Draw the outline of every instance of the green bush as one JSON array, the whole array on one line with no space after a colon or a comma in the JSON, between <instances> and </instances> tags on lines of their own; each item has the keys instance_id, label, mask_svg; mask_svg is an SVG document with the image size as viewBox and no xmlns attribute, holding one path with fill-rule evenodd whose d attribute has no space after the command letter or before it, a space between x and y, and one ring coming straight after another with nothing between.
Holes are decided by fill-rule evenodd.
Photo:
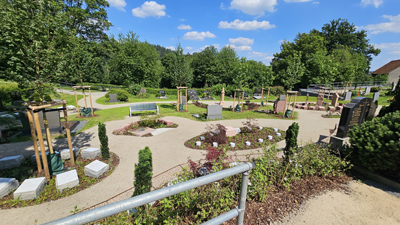
<instances>
[{"instance_id":1,"label":"green bush","mask_svg":"<svg viewBox=\"0 0 400 225\"><path fill-rule=\"evenodd\" d=\"M116 93L117 95L117 99L120 101L125 101L129 99L129 93L127 91L120 89L113 89L109 91L108 92L105 96L108 100L109 98L109 94L112 93Z\"/></svg>"},{"instance_id":2,"label":"green bush","mask_svg":"<svg viewBox=\"0 0 400 225\"><path fill-rule=\"evenodd\" d=\"M270 89L270 95L276 96L286 94L286 92L284 88L285 87L279 86L272 86L274 87L269 87ZM265 90L267 90L266 93L268 92L268 89Z\"/></svg>"},{"instance_id":3,"label":"green bush","mask_svg":"<svg viewBox=\"0 0 400 225\"><path fill-rule=\"evenodd\" d=\"M2 101L4 103L11 103L11 98L10 93L13 91L21 91L18 87L18 85L14 83L0 83L0 101Z\"/></svg>"},{"instance_id":4,"label":"green bush","mask_svg":"<svg viewBox=\"0 0 400 225\"><path fill-rule=\"evenodd\" d=\"M161 97L161 95L162 94L158 93L156 94L155 95L156 99L157 98Z\"/></svg>"},{"instance_id":5,"label":"green bush","mask_svg":"<svg viewBox=\"0 0 400 225\"><path fill-rule=\"evenodd\" d=\"M139 84L133 84L129 86L128 90L129 94L134 95L136 95L140 93L141 87Z\"/></svg>"},{"instance_id":6,"label":"green bush","mask_svg":"<svg viewBox=\"0 0 400 225\"><path fill-rule=\"evenodd\" d=\"M373 172L377 170L386 171L394 171L400 168L400 111L389 113L382 117L377 117L371 121L367 121L360 125L356 125L349 131L350 145L346 150L351 160L353 160L354 164L358 164Z\"/></svg>"},{"instance_id":7,"label":"green bush","mask_svg":"<svg viewBox=\"0 0 400 225\"><path fill-rule=\"evenodd\" d=\"M400 109L400 78L399 78L395 91L391 91L392 93L390 94L394 95L394 99L389 106L385 107L382 107L382 108L379 113L378 117L381 117L387 114L392 112L399 111Z\"/></svg>"},{"instance_id":8,"label":"green bush","mask_svg":"<svg viewBox=\"0 0 400 225\"><path fill-rule=\"evenodd\" d=\"M297 152L298 148L297 139L299 131L299 127L298 123L295 122L287 129L285 138L286 142L286 145L284 149L285 160L288 161L290 157L291 157Z\"/></svg>"},{"instance_id":9,"label":"green bush","mask_svg":"<svg viewBox=\"0 0 400 225\"><path fill-rule=\"evenodd\" d=\"M137 165L135 162L135 169L134 173L135 177L134 185L135 189L133 194L132 197L143 194L149 192L150 192L152 185L153 168L152 159L152 153L150 149L146 145L145 149L140 150L139 153L139 161Z\"/></svg>"},{"instance_id":10,"label":"green bush","mask_svg":"<svg viewBox=\"0 0 400 225\"><path fill-rule=\"evenodd\" d=\"M369 91L374 92L378 92L382 90L378 87L371 87L371 90Z\"/></svg>"},{"instance_id":11,"label":"green bush","mask_svg":"<svg viewBox=\"0 0 400 225\"><path fill-rule=\"evenodd\" d=\"M102 159L105 160L109 158L109 152L108 141L108 137L106 133L106 128L104 123L99 122L98 129L98 134L101 146L100 145Z\"/></svg>"}]
</instances>

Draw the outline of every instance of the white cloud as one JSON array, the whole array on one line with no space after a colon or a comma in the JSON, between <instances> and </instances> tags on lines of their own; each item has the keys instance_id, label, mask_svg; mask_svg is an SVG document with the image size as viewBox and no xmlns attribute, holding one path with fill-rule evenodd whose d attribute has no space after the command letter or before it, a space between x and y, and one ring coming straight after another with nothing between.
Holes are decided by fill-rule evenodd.
<instances>
[{"instance_id":1,"label":"white cloud","mask_svg":"<svg viewBox=\"0 0 400 225\"><path fill-rule=\"evenodd\" d=\"M249 57L257 57L261 58L262 57L266 57L267 55L267 53L253 51L248 53L249 55Z\"/></svg>"},{"instance_id":2,"label":"white cloud","mask_svg":"<svg viewBox=\"0 0 400 225\"><path fill-rule=\"evenodd\" d=\"M320 4L320 2L316 1L316 2L311 3L313 4Z\"/></svg>"},{"instance_id":3,"label":"white cloud","mask_svg":"<svg viewBox=\"0 0 400 225\"><path fill-rule=\"evenodd\" d=\"M264 30L269 29L277 27L276 26L272 24L271 25L269 21L259 21L255 20L251 21L242 21L238 19L237 19L232 22L222 21L219 22L219 26L217 27L224 29L246 30L253 30L262 29Z\"/></svg>"},{"instance_id":4,"label":"white cloud","mask_svg":"<svg viewBox=\"0 0 400 225\"><path fill-rule=\"evenodd\" d=\"M200 48L201 52L202 51L206 48L210 46L211 45L205 45L205 46ZM213 46L217 49L219 49L220 44L219 46L219 44L214 44L211 46Z\"/></svg>"},{"instance_id":5,"label":"white cloud","mask_svg":"<svg viewBox=\"0 0 400 225\"><path fill-rule=\"evenodd\" d=\"M220 9L225 10L226 9L225 5L221 2Z\"/></svg>"},{"instance_id":6,"label":"white cloud","mask_svg":"<svg viewBox=\"0 0 400 225\"><path fill-rule=\"evenodd\" d=\"M388 51L388 53L395 55L399 55L400 57L400 42L396 43L388 43L374 44L375 47Z\"/></svg>"},{"instance_id":7,"label":"white cloud","mask_svg":"<svg viewBox=\"0 0 400 225\"><path fill-rule=\"evenodd\" d=\"M372 34L376 34L386 32L390 32L399 33L400 31L400 14L396 16L387 15L383 15L383 18L389 19L391 22L388 22L376 24L372 24L364 26L358 27L358 29L363 29L367 30L372 31Z\"/></svg>"},{"instance_id":8,"label":"white cloud","mask_svg":"<svg viewBox=\"0 0 400 225\"><path fill-rule=\"evenodd\" d=\"M180 24L182 25L178 26L178 29L183 30L190 30L193 28L189 25Z\"/></svg>"},{"instance_id":9,"label":"white cloud","mask_svg":"<svg viewBox=\"0 0 400 225\"><path fill-rule=\"evenodd\" d=\"M237 51L250 51L252 50L251 46L237 46L232 44L228 44L226 45L225 46L225 47L229 47L236 50Z\"/></svg>"},{"instance_id":10,"label":"white cloud","mask_svg":"<svg viewBox=\"0 0 400 225\"><path fill-rule=\"evenodd\" d=\"M154 1L146 1L139 7L132 9L132 12L133 16L142 18L149 17L161 17L166 15L165 11L166 7L165 5L161 5Z\"/></svg>"},{"instance_id":11,"label":"white cloud","mask_svg":"<svg viewBox=\"0 0 400 225\"><path fill-rule=\"evenodd\" d=\"M170 40L174 40L174 37L171 37Z\"/></svg>"},{"instance_id":12,"label":"white cloud","mask_svg":"<svg viewBox=\"0 0 400 225\"><path fill-rule=\"evenodd\" d=\"M171 46L165 48L168 49L175 51L177 49L175 47Z\"/></svg>"},{"instance_id":13,"label":"white cloud","mask_svg":"<svg viewBox=\"0 0 400 225\"><path fill-rule=\"evenodd\" d=\"M180 21L185 21L185 19L180 19Z\"/></svg>"},{"instance_id":14,"label":"white cloud","mask_svg":"<svg viewBox=\"0 0 400 225\"><path fill-rule=\"evenodd\" d=\"M375 6L377 9L383 2L383 0L361 0L361 4L365 6L370 5L370 4Z\"/></svg>"},{"instance_id":15,"label":"white cloud","mask_svg":"<svg viewBox=\"0 0 400 225\"><path fill-rule=\"evenodd\" d=\"M261 16L265 14L265 11L269 12L273 12L276 11L275 7L277 4L277 0L232 0L230 7L230 9L236 9L241 11L246 14L252 15L256 15Z\"/></svg>"},{"instance_id":16,"label":"white cloud","mask_svg":"<svg viewBox=\"0 0 400 225\"><path fill-rule=\"evenodd\" d=\"M116 28L119 30L121 30L121 28L119 27Z\"/></svg>"},{"instance_id":17,"label":"white cloud","mask_svg":"<svg viewBox=\"0 0 400 225\"><path fill-rule=\"evenodd\" d=\"M232 44L239 46L252 45L254 44L254 39L239 37L240 38L232 39L234 38L229 38L229 42Z\"/></svg>"},{"instance_id":18,"label":"white cloud","mask_svg":"<svg viewBox=\"0 0 400 225\"><path fill-rule=\"evenodd\" d=\"M288 3L299 2L308 2L313 0L283 0Z\"/></svg>"},{"instance_id":19,"label":"white cloud","mask_svg":"<svg viewBox=\"0 0 400 225\"><path fill-rule=\"evenodd\" d=\"M192 47L187 47L184 49L188 50L192 50L194 48Z\"/></svg>"},{"instance_id":20,"label":"white cloud","mask_svg":"<svg viewBox=\"0 0 400 225\"><path fill-rule=\"evenodd\" d=\"M183 39L192 40L202 41L206 38L215 38L216 36L208 31L206 32L200 32L200 33L196 31L191 31L193 32L187 32L183 37Z\"/></svg>"},{"instance_id":21,"label":"white cloud","mask_svg":"<svg viewBox=\"0 0 400 225\"><path fill-rule=\"evenodd\" d=\"M126 5L126 4L125 0L108 0L109 4L113 7L115 7L120 10L126 12L124 8Z\"/></svg>"}]
</instances>

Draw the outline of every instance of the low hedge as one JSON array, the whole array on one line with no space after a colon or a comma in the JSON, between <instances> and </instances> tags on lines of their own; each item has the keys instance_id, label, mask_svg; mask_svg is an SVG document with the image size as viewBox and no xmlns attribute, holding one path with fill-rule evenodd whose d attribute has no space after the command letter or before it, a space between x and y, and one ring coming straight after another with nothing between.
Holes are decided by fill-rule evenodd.
<instances>
[{"instance_id":1,"label":"low hedge","mask_svg":"<svg viewBox=\"0 0 400 225\"><path fill-rule=\"evenodd\" d=\"M108 100L109 98L109 94L112 93L116 93L117 95L117 99L120 101L124 101L128 100L129 96L129 93L127 91L120 89L113 89L109 91L108 92L105 96Z\"/></svg>"}]
</instances>

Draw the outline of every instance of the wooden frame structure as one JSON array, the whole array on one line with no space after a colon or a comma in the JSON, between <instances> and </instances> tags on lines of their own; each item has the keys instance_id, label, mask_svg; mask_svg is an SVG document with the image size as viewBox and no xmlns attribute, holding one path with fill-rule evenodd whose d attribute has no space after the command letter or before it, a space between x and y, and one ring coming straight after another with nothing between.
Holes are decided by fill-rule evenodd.
<instances>
[{"instance_id":1,"label":"wooden frame structure","mask_svg":"<svg viewBox=\"0 0 400 225\"><path fill-rule=\"evenodd\" d=\"M239 89L235 89L234 92L234 96L233 105L232 112L235 112L235 104L236 96L236 92L239 92L238 104L241 104L241 111L239 112L243 112L243 106L244 94L244 90ZM242 93L242 95L239 94Z\"/></svg>"},{"instance_id":2,"label":"wooden frame structure","mask_svg":"<svg viewBox=\"0 0 400 225\"><path fill-rule=\"evenodd\" d=\"M186 90L186 99L187 97L188 93L187 92L188 92L188 88L186 87L178 87L177 85L177 110L179 113L180 98L181 100L182 95L180 91L181 89L185 89ZM186 111L188 111L187 106L188 101L186 100Z\"/></svg>"},{"instance_id":3,"label":"wooden frame structure","mask_svg":"<svg viewBox=\"0 0 400 225\"><path fill-rule=\"evenodd\" d=\"M73 86L75 94L75 98L77 107L78 115L80 115L79 107L78 102L76 89L78 88L82 88L82 92L84 100L85 108L87 108L87 105L85 92L85 88L88 88L89 92L90 103L91 109L91 116L94 116L93 107L92 105L91 90L90 91L91 86Z\"/></svg>"},{"instance_id":4,"label":"wooden frame structure","mask_svg":"<svg viewBox=\"0 0 400 225\"><path fill-rule=\"evenodd\" d=\"M262 89L261 103L260 103L262 107L262 103L264 99L264 90L267 88L262 88L261 91ZM270 88L268 88L267 100L266 101L265 106L268 106L268 101L270 92Z\"/></svg>"},{"instance_id":5,"label":"wooden frame structure","mask_svg":"<svg viewBox=\"0 0 400 225\"><path fill-rule=\"evenodd\" d=\"M292 112L290 118L292 118L294 114L296 101L297 97L298 91L287 91L287 93L285 102L284 115L285 117L286 109L289 109L290 107L291 100L293 95L294 95L294 102L292 108ZM289 103L287 103L287 100L289 96L290 93L290 96Z\"/></svg>"},{"instance_id":6,"label":"wooden frame structure","mask_svg":"<svg viewBox=\"0 0 400 225\"><path fill-rule=\"evenodd\" d=\"M45 171L45 178L49 181L51 177L50 176L46 152L44 145L41 127L40 128L39 116L38 112L42 110L45 114L45 109L50 107L59 105L63 105L63 109L51 109L54 110L63 110L65 120L65 124L68 142L68 146L70 151L71 159L71 164L74 165L75 163L74 154L72 148L71 136L70 131L67 112L66 107L67 101L63 100L64 101L51 102L44 105L34 106L28 105L27 111L28 119L29 121L36 159L37 164L38 172L42 172L42 167L39 154L39 151L36 139L36 134L37 132L37 137L39 142L40 150L42 156L43 168ZM50 132L47 122L44 116L44 121L47 141L50 155L54 153L52 146ZM36 133L35 131L36 126Z\"/></svg>"}]
</instances>

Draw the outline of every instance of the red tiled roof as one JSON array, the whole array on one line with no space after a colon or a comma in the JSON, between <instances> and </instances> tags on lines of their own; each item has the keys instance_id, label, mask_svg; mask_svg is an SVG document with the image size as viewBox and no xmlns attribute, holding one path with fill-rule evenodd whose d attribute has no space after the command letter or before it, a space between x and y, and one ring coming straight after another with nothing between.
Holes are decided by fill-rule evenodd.
<instances>
[{"instance_id":1,"label":"red tiled roof","mask_svg":"<svg viewBox=\"0 0 400 225\"><path fill-rule=\"evenodd\" d=\"M394 60L386 64L373 72L371 73L375 75L376 74L387 74L394 70L395 69L399 67L400 67L400 59L398 60Z\"/></svg>"}]
</instances>

